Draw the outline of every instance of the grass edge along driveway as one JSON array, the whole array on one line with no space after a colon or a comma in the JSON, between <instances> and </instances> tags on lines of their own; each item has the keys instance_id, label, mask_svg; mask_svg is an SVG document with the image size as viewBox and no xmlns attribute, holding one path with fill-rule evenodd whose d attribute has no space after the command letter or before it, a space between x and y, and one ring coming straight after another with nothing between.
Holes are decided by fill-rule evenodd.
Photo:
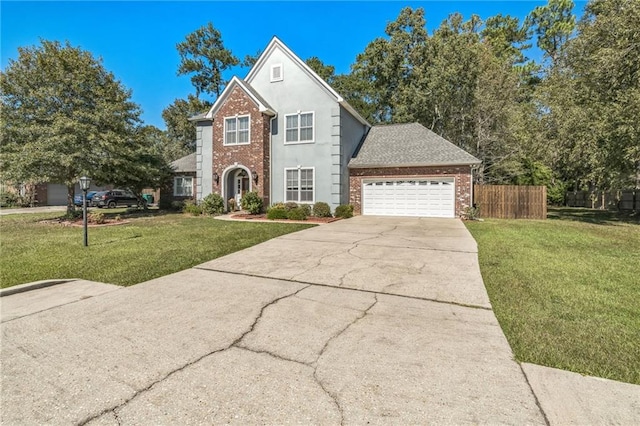
<instances>
[{"instance_id":1,"label":"grass edge along driveway","mask_svg":"<svg viewBox=\"0 0 640 426\"><path fill-rule=\"evenodd\" d=\"M468 228L478 243L480 268L495 313L518 361L533 363L640 385L640 275L637 270L640 257L640 224L637 217L620 220L616 214L582 209L551 209L547 220L510 220L488 219L483 222L466 222Z\"/></svg>"},{"instance_id":2,"label":"grass edge along driveway","mask_svg":"<svg viewBox=\"0 0 640 426\"><path fill-rule=\"evenodd\" d=\"M192 267L196 265L260 243L275 237L307 228L314 225L278 223L260 223L217 220L211 217L195 217L179 214L171 214L134 218L122 217L130 222L122 225L99 227L90 227L88 231L89 247L83 247L83 230L81 226L65 226L53 223L42 223L43 219L59 218L58 214L25 214L1 216L0 221L0 283L2 288L33 281L48 279L77 278L126 286L142 282Z\"/></svg>"}]
</instances>

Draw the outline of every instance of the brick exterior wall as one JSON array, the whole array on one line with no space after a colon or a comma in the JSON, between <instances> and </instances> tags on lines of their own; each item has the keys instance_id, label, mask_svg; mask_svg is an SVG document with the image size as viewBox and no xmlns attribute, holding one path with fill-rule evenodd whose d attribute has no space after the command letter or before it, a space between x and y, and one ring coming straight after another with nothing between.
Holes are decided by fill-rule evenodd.
<instances>
[{"instance_id":1,"label":"brick exterior wall","mask_svg":"<svg viewBox=\"0 0 640 426\"><path fill-rule=\"evenodd\" d=\"M176 201L180 201L195 200L196 194L196 172L176 172L173 177L182 176L190 176L193 178L192 185L192 196L174 196L174 181L172 181L170 187L166 188L162 188L158 191L148 190L147 189L143 190L143 194L148 193L154 194L155 202L163 208L168 208L171 206L171 202Z\"/></svg>"},{"instance_id":2,"label":"brick exterior wall","mask_svg":"<svg viewBox=\"0 0 640 426\"><path fill-rule=\"evenodd\" d=\"M236 86L219 109L213 119L213 159L212 170L203 172L217 173L219 177L219 183L213 182L213 191L221 195L226 199L229 198L225 194L221 194L223 181L223 171L234 164L248 168L251 172L255 171L258 175L258 182L251 180L252 190L256 191L263 200L266 207L270 204L269 183L270 172L269 168L270 160L269 142L270 138L270 117L260 112L257 105L253 101L240 87ZM224 117L232 117L237 115L250 115L250 144L224 146Z\"/></svg>"},{"instance_id":3,"label":"brick exterior wall","mask_svg":"<svg viewBox=\"0 0 640 426\"><path fill-rule=\"evenodd\" d=\"M354 207L354 213L359 215L362 211L362 180L365 179L426 178L455 177L455 216L458 217L462 216L465 208L471 206L472 182L471 166L447 166L439 167L400 167L378 168L351 168L349 181L350 185L350 202Z\"/></svg>"}]
</instances>

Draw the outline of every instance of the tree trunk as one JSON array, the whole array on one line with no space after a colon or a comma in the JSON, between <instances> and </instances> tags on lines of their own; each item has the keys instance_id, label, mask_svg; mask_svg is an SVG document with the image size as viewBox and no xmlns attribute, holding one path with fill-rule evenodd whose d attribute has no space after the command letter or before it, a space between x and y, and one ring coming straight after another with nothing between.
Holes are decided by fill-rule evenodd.
<instances>
[{"instance_id":1,"label":"tree trunk","mask_svg":"<svg viewBox=\"0 0 640 426\"><path fill-rule=\"evenodd\" d=\"M68 192L67 197L67 215L71 216L74 212L75 211L74 198L75 192L74 194L74 189L75 185L67 185Z\"/></svg>"}]
</instances>

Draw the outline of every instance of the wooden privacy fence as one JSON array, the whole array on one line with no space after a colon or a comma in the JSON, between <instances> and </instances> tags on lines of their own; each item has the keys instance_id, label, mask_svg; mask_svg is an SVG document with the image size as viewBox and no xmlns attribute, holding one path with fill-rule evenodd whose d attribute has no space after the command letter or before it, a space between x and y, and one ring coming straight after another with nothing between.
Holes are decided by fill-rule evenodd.
<instances>
[{"instance_id":1,"label":"wooden privacy fence","mask_svg":"<svg viewBox=\"0 0 640 426\"><path fill-rule=\"evenodd\" d=\"M547 207L546 186L491 185L474 185L474 203L479 209L479 216L487 218L524 219L546 219L547 215Z\"/></svg>"}]
</instances>

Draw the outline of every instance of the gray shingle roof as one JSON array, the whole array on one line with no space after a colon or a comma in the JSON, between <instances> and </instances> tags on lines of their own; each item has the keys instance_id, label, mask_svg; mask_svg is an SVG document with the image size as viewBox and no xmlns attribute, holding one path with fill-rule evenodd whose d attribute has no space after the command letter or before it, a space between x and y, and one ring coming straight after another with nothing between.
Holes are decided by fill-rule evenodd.
<instances>
[{"instance_id":1,"label":"gray shingle roof","mask_svg":"<svg viewBox=\"0 0 640 426\"><path fill-rule=\"evenodd\" d=\"M374 167L394 167L478 164L482 162L465 151L418 123L400 124L376 126L372 127L355 157L350 160L349 167L353 168Z\"/></svg>"},{"instance_id":2,"label":"gray shingle roof","mask_svg":"<svg viewBox=\"0 0 640 426\"><path fill-rule=\"evenodd\" d=\"M196 172L196 152L190 154L172 162L171 165L175 172Z\"/></svg>"}]
</instances>

